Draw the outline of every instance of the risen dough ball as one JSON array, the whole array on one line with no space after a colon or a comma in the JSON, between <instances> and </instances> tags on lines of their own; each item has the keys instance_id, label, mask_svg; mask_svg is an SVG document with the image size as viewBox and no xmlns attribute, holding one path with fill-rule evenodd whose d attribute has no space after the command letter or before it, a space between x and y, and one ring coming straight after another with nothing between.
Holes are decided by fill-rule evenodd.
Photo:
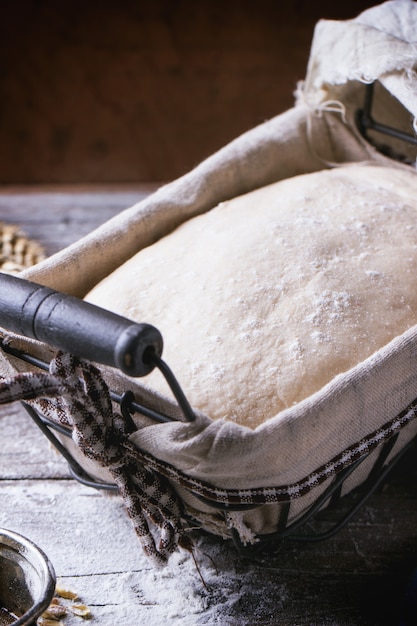
<instances>
[{"instance_id":1,"label":"risen dough ball","mask_svg":"<svg viewBox=\"0 0 417 626\"><path fill-rule=\"evenodd\" d=\"M316 391L338 374L357 364L417 321L417 174L410 170L358 165L299 176L276 183L223 203L208 213L188 221L172 233L140 252L95 287L85 299L140 322L148 322L159 328L164 338L164 358L174 371L192 405L214 419L224 418L254 427ZM169 396L167 387L159 372L153 372L143 383Z\"/></svg>"}]
</instances>

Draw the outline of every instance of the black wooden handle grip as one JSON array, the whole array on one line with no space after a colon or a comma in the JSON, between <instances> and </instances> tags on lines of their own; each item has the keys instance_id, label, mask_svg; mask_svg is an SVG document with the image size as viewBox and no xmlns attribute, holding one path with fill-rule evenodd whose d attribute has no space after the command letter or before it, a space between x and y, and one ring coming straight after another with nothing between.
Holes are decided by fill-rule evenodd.
<instances>
[{"instance_id":1,"label":"black wooden handle grip","mask_svg":"<svg viewBox=\"0 0 417 626\"><path fill-rule=\"evenodd\" d=\"M146 376L155 366L149 357L151 350L158 356L162 355L163 341L160 332L151 324L138 324L118 315L79 299L12 275L0 273L0 326L6 330L38 340L59 349L100 364L112 366L131 376Z\"/></svg>"}]
</instances>

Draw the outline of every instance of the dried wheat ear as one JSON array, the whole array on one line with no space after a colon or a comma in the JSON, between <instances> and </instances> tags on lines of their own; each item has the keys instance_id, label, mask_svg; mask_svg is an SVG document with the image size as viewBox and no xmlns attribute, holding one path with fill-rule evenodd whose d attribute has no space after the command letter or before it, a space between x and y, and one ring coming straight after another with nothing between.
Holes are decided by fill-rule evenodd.
<instances>
[{"instance_id":1,"label":"dried wheat ear","mask_svg":"<svg viewBox=\"0 0 417 626\"><path fill-rule=\"evenodd\" d=\"M15 225L0 222L0 271L8 273L17 273L26 268L36 264L45 258L45 252L42 246L36 241L30 239Z\"/></svg>"}]
</instances>

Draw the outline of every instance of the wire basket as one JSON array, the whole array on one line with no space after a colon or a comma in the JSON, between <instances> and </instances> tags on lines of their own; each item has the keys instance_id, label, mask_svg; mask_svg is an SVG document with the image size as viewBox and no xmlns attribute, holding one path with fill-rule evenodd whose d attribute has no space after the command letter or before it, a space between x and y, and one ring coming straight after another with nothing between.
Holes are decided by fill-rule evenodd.
<instances>
[{"instance_id":1,"label":"wire basket","mask_svg":"<svg viewBox=\"0 0 417 626\"><path fill-rule=\"evenodd\" d=\"M111 401L119 407L123 420L123 433L128 436L136 430L134 416L139 415L160 424L175 421L193 422L195 415L172 371L162 359L162 337L157 329L147 324L137 324L88 303L14 276L0 275L0 286L3 294L0 321L2 325L13 333L18 333L95 363L108 365L120 369L131 376L146 376L155 367L159 368L173 393L180 410L180 417L175 418L168 414L138 403L129 387L121 394L110 390ZM225 526L230 526L230 514L246 512L267 506L265 493L269 492L269 502L280 502L280 511L275 530L252 538L250 542L234 527L230 527L230 537L241 554L253 556L263 553L273 554L286 541L304 542L326 540L341 529L379 486L406 452L415 444L416 438L412 438L392 456L402 428L412 422L417 415L417 400L410 404L391 420L384 434L383 429L369 435L369 445L348 453L344 452L328 463L338 464L338 469L313 501L299 514L291 516L294 498L274 496L272 488L258 489L252 499L243 493L239 499L232 491L223 490L220 498L216 486L188 480L165 467L155 459L153 464L142 456L136 459L140 466L147 465L152 475L164 482L168 477L176 493L180 487L200 501L205 508L224 518ZM18 398L4 390L6 401L20 399L29 415L49 440L66 459L73 477L87 486L113 492L124 491L127 486L117 481L98 478L86 468L85 458L80 460L72 441L74 428L42 413L42 400L35 400L48 395L48 390L39 385L39 378L32 382L34 372L25 378L17 374ZM356 488L352 506L346 511L342 506L339 519L324 530L320 524L312 532L312 524L326 506L336 507L346 489L345 485L363 464L368 464L365 480ZM7 358L16 359L35 371L49 372L51 364L19 347L15 347L10 337L4 337L0 346ZM185 534L196 529L205 532L204 526L187 509L187 503L181 502L181 518ZM128 464L134 464L132 455Z\"/></svg>"},{"instance_id":2,"label":"wire basket","mask_svg":"<svg viewBox=\"0 0 417 626\"><path fill-rule=\"evenodd\" d=\"M254 454L261 434L271 445L268 463L275 464L270 480L253 478L249 487L245 483L251 470L243 462L239 480L216 479L216 466L202 474L174 462L169 442L190 441L206 434L222 449L223 459L236 454L234 434L238 440L242 433L227 424L225 443L208 419L193 410L169 366L162 359L163 338L156 327L136 323L85 302L74 293L85 292L136 252L138 245L145 247L183 222L229 198L279 179L320 169L324 161L331 167L328 136L333 138L338 152L349 162L369 160L385 166L394 155L384 156L371 144L368 135L378 133L415 145L415 137L373 120L374 86L366 87L363 107L354 113L356 128L349 126L347 107L330 98L317 112L306 102L227 146L183 178L163 188L136 210L128 211L74 247L56 256L50 276L46 264L23 277L0 275L0 326L4 329L2 342L4 381L0 388L0 402L22 401L32 418L68 461L73 476L91 487L120 492L146 554L163 564L177 546L190 549L192 532L207 532L233 541L241 553L272 552L285 541L319 541L336 533L375 490L417 438L417 375L413 366L417 352L417 329L412 329L378 352L370 370L360 365L330 384L333 393L316 393L314 401L301 402L277 428L241 435ZM310 533L311 523L325 507L337 505L345 494L355 491L355 504L330 528ZM149 373L157 367L165 378L175 400L163 402L141 389L134 380ZM348 438L335 441L325 432L328 425L337 440L333 417L338 414L350 419L349 398L354 397L356 422ZM308 444L311 420L321 435L317 461L312 453L306 466L303 454ZM278 454L285 456L288 439L294 464L287 468ZM99 266L93 257L96 249L109 249ZM168 443L154 451L160 434ZM56 291L57 285L65 283L69 295ZM320 453L320 444L327 444L325 456ZM291 158L281 145L292 149Z\"/></svg>"}]
</instances>

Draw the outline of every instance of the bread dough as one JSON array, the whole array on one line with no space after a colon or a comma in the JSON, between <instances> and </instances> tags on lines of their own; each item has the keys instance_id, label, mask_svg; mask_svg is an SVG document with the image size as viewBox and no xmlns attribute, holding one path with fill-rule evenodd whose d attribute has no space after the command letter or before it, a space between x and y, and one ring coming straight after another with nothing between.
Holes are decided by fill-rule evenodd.
<instances>
[{"instance_id":1,"label":"bread dough","mask_svg":"<svg viewBox=\"0 0 417 626\"><path fill-rule=\"evenodd\" d=\"M158 327L164 338L164 359L172 368L192 405L214 419L223 418L254 427L318 390L335 376L360 362L415 323L417 318L417 174L412 170L360 165L354 165L290 178L222 203L211 211L188 221L167 236L141 251L96 286L87 296L87 300L139 322L148 322ZM156 371L140 382L168 396L170 392L160 373Z\"/></svg>"}]
</instances>

